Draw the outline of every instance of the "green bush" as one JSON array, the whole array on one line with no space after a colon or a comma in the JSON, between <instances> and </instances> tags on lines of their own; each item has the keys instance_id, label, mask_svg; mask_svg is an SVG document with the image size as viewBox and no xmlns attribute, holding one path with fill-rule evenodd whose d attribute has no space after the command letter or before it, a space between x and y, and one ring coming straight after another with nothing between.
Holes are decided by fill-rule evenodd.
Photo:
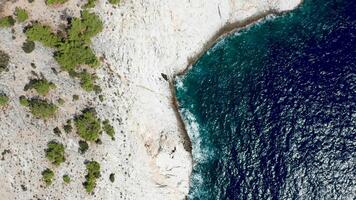
<instances>
[{"instance_id":1,"label":"green bush","mask_svg":"<svg viewBox=\"0 0 356 200\"><path fill-rule=\"evenodd\" d=\"M15 15L18 22L23 22L27 20L28 18L28 14L26 10L18 7L15 9Z\"/></svg>"},{"instance_id":2,"label":"green bush","mask_svg":"<svg viewBox=\"0 0 356 200\"><path fill-rule=\"evenodd\" d=\"M98 0L88 0L87 3L82 7L86 9L95 7L95 5L97 1Z\"/></svg>"},{"instance_id":3,"label":"green bush","mask_svg":"<svg viewBox=\"0 0 356 200\"><path fill-rule=\"evenodd\" d=\"M70 184L71 180L69 176L70 175L63 175L63 181L68 184L69 182Z\"/></svg>"},{"instance_id":4,"label":"green bush","mask_svg":"<svg viewBox=\"0 0 356 200\"><path fill-rule=\"evenodd\" d=\"M115 132L113 127L110 123L109 120L104 120L103 123L103 129L106 133L106 134L110 136L113 141L114 139Z\"/></svg>"},{"instance_id":5,"label":"green bush","mask_svg":"<svg viewBox=\"0 0 356 200\"><path fill-rule=\"evenodd\" d=\"M79 150L78 148L79 152L79 153L84 154L89 148L89 146L87 142L82 140L80 140L79 143Z\"/></svg>"},{"instance_id":6,"label":"green bush","mask_svg":"<svg viewBox=\"0 0 356 200\"><path fill-rule=\"evenodd\" d=\"M65 150L64 145L55 141L52 141L47 144L47 147L49 147L45 150L46 154L46 156L51 163L58 166L62 163L65 162L65 154L64 156Z\"/></svg>"},{"instance_id":7,"label":"green bush","mask_svg":"<svg viewBox=\"0 0 356 200\"><path fill-rule=\"evenodd\" d=\"M37 93L44 96L48 94L48 93L51 89L55 89L56 87L56 85L54 83L50 82L43 78L41 79L33 79L27 84L25 86L24 90L26 91L31 89L35 89Z\"/></svg>"},{"instance_id":8,"label":"green bush","mask_svg":"<svg viewBox=\"0 0 356 200\"><path fill-rule=\"evenodd\" d=\"M94 14L87 11L83 11L80 18L75 18L71 21L71 25L68 31L68 37L64 42L59 45L58 50L55 54L55 58L64 70L69 71L75 70L76 67L80 65L86 65L90 67L97 67L99 64L99 62L93 51L89 48L90 42L90 38L102 31L103 25L98 16Z\"/></svg>"},{"instance_id":9,"label":"green bush","mask_svg":"<svg viewBox=\"0 0 356 200\"><path fill-rule=\"evenodd\" d=\"M52 32L51 28L48 26L42 25L39 23L35 23L31 26L26 28L25 33L28 39L34 41L38 41L42 43L43 43L43 45L50 47L54 47L59 44L60 40L60 38Z\"/></svg>"},{"instance_id":10,"label":"green bush","mask_svg":"<svg viewBox=\"0 0 356 200\"><path fill-rule=\"evenodd\" d=\"M59 98L57 102L58 102L59 105L63 105L65 102L65 100L61 98Z\"/></svg>"},{"instance_id":11,"label":"green bush","mask_svg":"<svg viewBox=\"0 0 356 200\"><path fill-rule=\"evenodd\" d=\"M10 58L8 54L0 50L0 73L7 70L8 68L8 66Z\"/></svg>"},{"instance_id":12,"label":"green bush","mask_svg":"<svg viewBox=\"0 0 356 200\"><path fill-rule=\"evenodd\" d=\"M75 124L78 135L82 138L87 141L94 141L98 139L100 134L101 129L101 125L100 121L96 115L95 111L91 110L87 110L83 111L82 115L78 116L75 120Z\"/></svg>"},{"instance_id":13,"label":"green bush","mask_svg":"<svg viewBox=\"0 0 356 200\"><path fill-rule=\"evenodd\" d=\"M95 76L85 71L84 71L79 74L80 80L80 84L83 89L88 92L93 91L95 87L94 80L95 82Z\"/></svg>"},{"instance_id":14,"label":"green bush","mask_svg":"<svg viewBox=\"0 0 356 200\"><path fill-rule=\"evenodd\" d=\"M62 135L61 134L61 130L57 127L56 126L53 130L54 134L58 136Z\"/></svg>"},{"instance_id":15,"label":"green bush","mask_svg":"<svg viewBox=\"0 0 356 200\"><path fill-rule=\"evenodd\" d=\"M46 4L49 5L58 4L62 4L68 1L69 0L46 0Z\"/></svg>"},{"instance_id":16,"label":"green bush","mask_svg":"<svg viewBox=\"0 0 356 200\"><path fill-rule=\"evenodd\" d=\"M108 0L109 2L110 3L114 5L116 5L120 3L120 0Z\"/></svg>"},{"instance_id":17,"label":"green bush","mask_svg":"<svg viewBox=\"0 0 356 200\"><path fill-rule=\"evenodd\" d=\"M6 106L8 103L9 99L6 94L2 93L0 93L0 107Z\"/></svg>"},{"instance_id":18,"label":"green bush","mask_svg":"<svg viewBox=\"0 0 356 200\"><path fill-rule=\"evenodd\" d=\"M68 133L72 132L72 129L71 120L67 120L67 124L63 126L64 131L68 134Z\"/></svg>"},{"instance_id":19,"label":"green bush","mask_svg":"<svg viewBox=\"0 0 356 200\"><path fill-rule=\"evenodd\" d=\"M113 183L115 180L115 174L113 173L112 172L109 176L109 180Z\"/></svg>"},{"instance_id":20,"label":"green bush","mask_svg":"<svg viewBox=\"0 0 356 200\"><path fill-rule=\"evenodd\" d=\"M91 161L86 164L87 173L88 172L86 176L85 175L86 180L83 184L87 192L90 193L93 191L96 186L96 179L100 177L100 165L98 162L94 161Z\"/></svg>"},{"instance_id":21,"label":"green bush","mask_svg":"<svg viewBox=\"0 0 356 200\"><path fill-rule=\"evenodd\" d=\"M47 186L51 185L54 177L54 172L50 169L47 168L47 169L42 172L42 178L44 182L45 182Z\"/></svg>"},{"instance_id":22,"label":"green bush","mask_svg":"<svg viewBox=\"0 0 356 200\"><path fill-rule=\"evenodd\" d=\"M97 96L99 97L100 102L103 102L104 100L104 96L102 95Z\"/></svg>"},{"instance_id":23,"label":"green bush","mask_svg":"<svg viewBox=\"0 0 356 200\"><path fill-rule=\"evenodd\" d=\"M22 48L25 53L31 53L35 48L35 43L33 41L27 40L23 43L23 44Z\"/></svg>"},{"instance_id":24,"label":"green bush","mask_svg":"<svg viewBox=\"0 0 356 200\"><path fill-rule=\"evenodd\" d=\"M60 65L62 69L68 71L75 70L76 67L80 65L87 65L91 67L95 67L99 65L99 62L93 51L91 50L89 46L86 46L82 44L82 42L75 41L71 42L66 41L66 42L60 44L57 51L54 56L56 60Z\"/></svg>"},{"instance_id":25,"label":"green bush","mask_svg":"<svg viewBox=\"0 0 356 200\"><path fill-rule=\"evenodd\" d=\"M53 104L46 101L47 100L37 99L39 98L26 99L26 97L22 96L20 98L20 104L29 108L31 113L36 117L46 119L54 116L58 108L58 107Z\"/></svg>"},{"instance_id":26,"label":"green bush","mask_svg":"<svg viewBox=\"0 0 356 200\"><path fill-rule=\"evenodd\" d=\"M80 78L82 87L87 91L92 91L96 88L94 84L94 76L86 72L77 73L76 68L81 65L85 65L94 68L99 66L99 61L92 49L90 47L92 37L101 32L103 28L103 24L98 16L85 10L81 14L81 18L73 18L67 30L67 38L62 38L62 39L52 32L50 27L35 23L24 31L29 40L42 42L45 46L52 47L56 47L56 51L54 55L55 60L58 62L62 69L70 73L71 76ZM95 2L91 0L87 4Z\"/></svg>"},{"instance_id":27,"label":"green bush","mask_svg":"<svg viewBox=\"0 0 356 200\"><path fill-rule=\"evenodd\" d=\"M15 23L15 21L12 16L5 16L7 17L0 18L0 28L7 28L13 26Z\"/></svg>"},{"instance_id":28,"label":"green bush","mask_svg":"<svg viewBox=\"0 0 356 200\"><path fill-rule=\"evenodd\" d=\"M19 100L21 105L26 107L29 106L29 102L25 96L20 96Z\"/></svg>"},{"instance_id":29,"label":"green bush","mask_svg":"<svg viewBox=\"0 0 356 200\"><path fill-rule=\"evenodd\" d=\"M84 44L90 44L90 38L96 35L103 30L103 25L99 17L93 13L90 13L90 12L86 10L81 13L81 18L74 18L71 23L71 26L68 32L68 40L71 41L82 41L86 43Z\"/></svg>"},{"instance_id":30,"label":"green bush","mask_svg":"<svg viewBox=\"0 0 356 200\"><path fill-rule=\"evenodd\" d=\"M72 96L73 101L75 101L79 100L79 95L76 95L76 94Z\"/></svg>"}]
</instances>

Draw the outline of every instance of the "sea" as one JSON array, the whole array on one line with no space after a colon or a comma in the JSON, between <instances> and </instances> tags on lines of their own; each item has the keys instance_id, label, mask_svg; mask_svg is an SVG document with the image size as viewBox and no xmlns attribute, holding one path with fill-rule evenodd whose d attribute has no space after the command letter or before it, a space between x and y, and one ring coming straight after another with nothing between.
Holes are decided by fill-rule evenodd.
<instances>
[{"instance_id":1,"label":"sea","mask_svg":"<svg viewBox=\"0 0 356 200\"><path fill-rule=\"evenodd\" d=\"M189 71L175 79L176 96L179 104L179 110L192 142L193 169L190 186L189 199L197 200L284 199L317 200L356 199L356 0L304 0L302 4L294 10L280 15L270 16L244 28L238 30L220 39L196 61Z\"/></svg>"}]
</instances>

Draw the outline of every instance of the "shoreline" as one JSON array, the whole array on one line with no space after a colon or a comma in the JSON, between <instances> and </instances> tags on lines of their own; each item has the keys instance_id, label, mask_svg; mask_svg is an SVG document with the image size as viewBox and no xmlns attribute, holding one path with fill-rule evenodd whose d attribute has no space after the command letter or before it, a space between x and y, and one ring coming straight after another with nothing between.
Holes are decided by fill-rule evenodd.
<instances>
[{"instance_id":1,"label":"shoreline","mask_svg":"<svg viewBox=\"0 0 356 200\"><path fill-rule=\"evenodd\" d=\"M267 11L263 12L250 17L244 20L232 23L228 23L221 28L214 34L212 38L208 40L201 51L192 57L188 61L188 65L182 70L174 74L172 78L169 80L169 84L172 96L172 103L178 122L178 126L180 126L182 130L182 134L183 140L182 142L185 148L189 153L191 157L192 161L192 168L194 165L194 158L192 152L193 147L192 145L192 141L190 137L185 123L184 122L182 114L179 109L179 102L176 96L175 82L176 78L180 76L184 76L203 55L223 38L228 36L256 23L260 21L266 20L266 17L270 16L274 16L278 17L290 11L290 10L283 11L279 11L274 9ZM293 10L299 7L303 2L302 0L300 2ZM189 177L189 186L190 188L191 181ZM186 145L189 145L189 148L186 148ZM191 177L192 173L188 176Z\"/></svg>"},{"instance_id":2,"label":"shoreline","mask_svg":"<svg viewBox=\"0 0 356 200\"><path fill-rule=\"evenodd\" d=\"M1 164L4 174L4 181L1 185L0 194L9 198L30 198L35 194L41 198L82 199L119 199L184 199L188 197L193 163L192 144L180 113L174 85L176 76L186 73L199 58L221 38L228 34L253 23L274 12L271 8L286 10L295 5L296 0L246 1L215 0L209 1L175 1L163 2L158 0L146 1L125 1L119 6L113 6L105 0L97 2L96 7L89 9L100 16L104 24L104 30L96 37L92 39L92 48L96 55L103 58L102 67L96 71L97 83L102 87L103 102L99 101L96 95L82 91L77 82L73 80L65 73L55 74L49 67L60 70L58 64L53 58L53 50L38 43L32 54L26 54L22 49L22 44L26 38L22 31L27 22L15 24L13 34L10 29L0 29L0 48L8 53L12 58L8 75L4 77L4 85L0 85L0 89L10 87L9 96L14 98L7 109L0 113L2 133L3 147L12 150L12 155L8 155ZM79 137L74 132L59 138L52 132L55 127L62 127L66 120L77 114L88 105L95 106L100 117L111 120L117 135L115 142L103 135L103 145L92 144L90 149L84 156L77 154ZM53 101L61 97L66 101L56 118L45 123L27 116L28 112L21 108L16 98L24 94L23 87L31 76L31 71L42 73L49 80L60 86L47 97ZM55 29L62 23L66 23L61 16L78 16L83 2L76 0L69 1L61 6L49 7L42 0L30 3L25 0L19 0L15 2L8 2L3 10L3 15L12 15L16 7L22 7L28 10L31 20L39 20ZM43 149L51 139L58 139L67 146L67 167L55 170L58 176L68 173L73 179L72 184L64 185L57 179L50 188L42 188L40 178L42 169L51 165L43 158ZM94 159L101 162L102 174L95 190L95 197L87 194L81 186L85 169L83 162L87 159ZM108 178L111 173L115 173L116 182L112 183ZM79 95L80 99L76 101L71 100L73 95ZM27 192L20 190L23 183L27 188ZM32 62L36 64L36 69L28 67ZM162 74L168 75L167 81L162 78ZM27 161L25 167L20 164ZM49 133L44 137L43 132ZM21 170L23 175L17 174Z\"/></svg>"}]
</instances>

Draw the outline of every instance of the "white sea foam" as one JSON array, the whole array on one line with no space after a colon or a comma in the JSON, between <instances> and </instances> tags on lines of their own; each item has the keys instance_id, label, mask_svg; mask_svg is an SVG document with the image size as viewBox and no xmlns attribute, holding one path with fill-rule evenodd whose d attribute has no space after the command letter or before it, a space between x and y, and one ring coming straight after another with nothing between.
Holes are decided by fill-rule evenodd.
<instances>
[{"instance_id":1,"label":"white sea foam","mask_svg":"<svg viewBox=\"0 0 356 200\"><path fill-rule=\"evenodd\" d=\"M204 128L201 127L197 121L194 115L187 109L181 109L180 112L183 117L183 121L186 127L186 129L191 140L193 148L192 151L193 159L196 163L200 163L209 162L209 159L213 157L214 156L214 152L210 150L208 146L204 144L205 148L203 148L202 143L202 139L201 135L205 133Z\"/></svg>"}]
</instances>

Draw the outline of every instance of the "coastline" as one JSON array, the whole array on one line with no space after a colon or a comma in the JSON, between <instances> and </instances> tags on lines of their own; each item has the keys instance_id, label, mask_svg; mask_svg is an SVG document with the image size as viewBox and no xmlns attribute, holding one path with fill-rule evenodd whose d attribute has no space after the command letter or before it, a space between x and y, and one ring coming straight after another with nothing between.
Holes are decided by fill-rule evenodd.
<instances>
[{"instance_id":1,"label":"coastline","mask_svg":"<svg viewBox=\"0 0 356 200\"><path fill-rule=\"evenodd\" d=\"M222 39L229 36L229 35L237 32L242 29L264 20L269 16L274 16L278 17L290 11L291 10L284 10L280 11L276 9L270 9L272 10L265 11L257 14L246 19L241 21L237 21L233 23L228 23L217 31L212 38L208 40L201 51L193 56L189 58L188 65L182 70L178 72L173 75L172 79L169 80L170 88L172 95L173 99L172 100L172 104L175 110L179 125L182 129L183 144L189 145L186 149L191 155L192 160L194 166L194 158L192 154L192 142L190 138L189 134L183 119L183 116L179 109L179 101L177 100L176 93L175 82L176 78L180 76L184 76L203 55L211 48ZM303 2L303 0L300 0L299 4L292 9L295 9L300 6Z\"/></svg>"},{"instance_id":2,"label":"coastline","mask_svg":"<svg viewBox=\"0 0 356 200\"><path fill-rule=\"evenodd\" d=\"M35 195L42 198L81 199L169 199L183 199L187 197L193 161L191 151L192 147L188 133L179 112L173 83L176 76L184 73L219 39L268 15L271 9L279 5L279 0L273 0L269 2L257 0L247 1L214 0L208 1L175 1L163 2L159 0L124 2L119 6L113 6L104 1L99 1L96 7L91 10L101 16L105 28L101 34L93 39L92 49L103 61L101 68L97 70L98 80L105 98L101 104L94 95L83 92L75 81L63 72L55 76L50 68L60 69L52 56L53 50L36 43L36 48L32 54L25 54L21 48L22 44L26 39L22 32L24 24L14 25L16 39L12 39L11 29L0 29L0 48L11 55L10 74L2 77L5 85L0 85L0 89L12 88L8 95L14 97L8 109L0 113L0 128L5 131L0 134L3 146L12 150L12 154L0 165L5 180L0 185L0 193L9 199L22 198L31 198ZM84 156L78 156L78 138L76 134L66 135L59 139L67 146L68 168L58 168L57 172L59 176L69 172L73 179L72 184L64 185L58 180L49 188L43 188L40 181L40 171L49 165L43 155L43 148L49 140L57 138L53 133L55 126L62 126L64 122L88 105L95 106L100 117L113 120L113 125L117 134L116 141L104 137L101 145L92 144L88 153ZM67 102L53 121L43 122L29 118L15 98L24 94L23 87L26 83L31 70L40 70L48 79L62 86L48 97L54 100L61 97ZM72 0L62 6L47 8L43 1L35 1L32 5L25 0L20 0L4 10L5 14L11 14L17 5L27 7L32 18L56 27L65 22L60 19L64 11L71 16L79 16L82 1ZM83 162L87 159L94 159L100 161L102 168L102 175L95 190L95 196L87 194L81 186L84 178L85 168ZM117 182L113 183L108 180L109 173L115 173ZM72 103L71 96L79 94L80 100ZM37 69L29 68L31 62L36 62ZM28 191L21 191L21 184L26 185ZM162 72L168 76L168 82L161 77ZM264 15L253 15L260 12ZM19 170L25 175L19 175Z\"/></svg>"}]
</instances>

